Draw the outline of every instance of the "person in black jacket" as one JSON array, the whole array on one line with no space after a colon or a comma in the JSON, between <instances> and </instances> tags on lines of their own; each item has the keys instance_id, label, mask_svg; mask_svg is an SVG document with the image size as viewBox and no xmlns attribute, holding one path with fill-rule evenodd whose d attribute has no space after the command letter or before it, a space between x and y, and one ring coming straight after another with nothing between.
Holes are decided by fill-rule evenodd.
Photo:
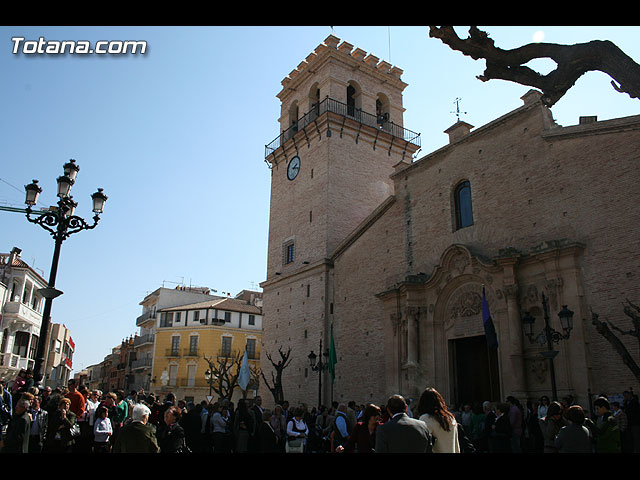
<instances>
[{"instance_id":1,"label":"person in black jacket","mask_svg":"<svg viewBox=\"0 0 640 480\"><path fill-rule=\"evenodd\" d=\"M31 402L30 411L32 422L30 432L29 449L29 453L41 453L47 436L48 420L48 412L40 406L40 399L35 396Z\"/></svg>"},{"instance_id":2,"label":"person in black jacket","mask_svg":"<svg viewBox=\"0 0 640 480\"><path fill-rule=\"evenodd\" d=\"M72 429L76 423L76 416L70 409L70 399L62 397L58 401L58 408L48 412L48 417L47 436L43 450L46 453L70 453L75 442L72 433Z\"/></svg>"},{"instance_id":3,"label":"person in black jacket","mask_svg":"<svg viewBox=\"0 0 640 480\"><path fill-rule=\"evenodd\" d=\"M29 411L32 394L24 393L14 407L14 410L5 435L3 439L3 444L2 453L28 453L29 441L29 435L31 424L31 420L29 415Z\"/></svg>"},{"instance_id":4,"label":"person in black jacket","mask_svg":"<svg viewBox=\"0 0 640 480\"><path fill-rule=\"evenodd\" d=\"M181 415L181 411L179 407L173 406L167 409L164 414L164 425L158 431L158 444L160 448L160 453L181 453L186 451L185 435L184 430L179 423Z\"/></svg>"},{"instance_id":5,"label":"person in black jacket","mask_svg":"<svg viewBox=\"0 0 640 480\"><path fill-rule=\"evenodd\" d=\"M511 453L511 426L508 415L510 407L509 403L499 403L496 407L496 419L492 427L491 441L493 453Z\"/></svg>"},{"instance_id":6,"label":"person in black jacket","mask_svg":"<svg viewBox=\"0 0 640 480\"><path fill-rule=\"evenodd\" d=\"M261 453L279 453L279 442L271 423L272 414L270 410L264 410L262 414L262 420L259 426L257 435L258 439L258 451Z\"/></svg>"},{"instance_id":7,"label":"person in black jacket","mask_svg":"<svg viewBox=\"0 0 640 480\"><path fill-rule=\"evenodd\" d=\"M630 432L633 453L640 453L640 403L637 395L636 395L631 391L623 391L624 400L622 410L626 413L628 422L628 428Z\"/></svg>"}]
</instances>

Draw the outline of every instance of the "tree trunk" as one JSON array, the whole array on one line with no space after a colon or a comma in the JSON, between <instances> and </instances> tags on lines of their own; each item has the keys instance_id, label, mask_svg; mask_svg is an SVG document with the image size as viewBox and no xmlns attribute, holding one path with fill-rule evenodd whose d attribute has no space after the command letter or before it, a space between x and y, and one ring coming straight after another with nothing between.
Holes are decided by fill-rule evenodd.
<instances>
[{"instance_id":1,"label":"tree trunk","mask_svg":"<svg viewBox=\"0 0 640 480\"><path fill-rule=\"evenodd\" d=\"M632 372L638 381L640 383L640 368L618 337L614 334L606 323L599 320L598 315L592 311L592 322L599 334L600 334L611 344L614 349L621 357L623 361Z\"/></svg>"}]
</instances>

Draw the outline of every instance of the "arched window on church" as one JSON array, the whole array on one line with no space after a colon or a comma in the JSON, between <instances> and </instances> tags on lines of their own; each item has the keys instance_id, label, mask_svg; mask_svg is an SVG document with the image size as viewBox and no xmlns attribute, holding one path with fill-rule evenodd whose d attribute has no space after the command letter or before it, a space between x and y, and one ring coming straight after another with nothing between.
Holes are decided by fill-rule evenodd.
<instances>
[{"instance_id":1,"label":"arched window on church","mask_svg":"<svg viewBox=\"0 0 640 480\"><path fill-rule=\"evenodd\" d=\"M309 92L309 106L310 120L313 120L318 117L320 113L319 108L320 110L320 90L316 82L311 88Z\"/></svg>"},{"instance_id":2,"label":"arched window on church","mask_svg":"<svg viewBox=\"0 0 640 480\"><path fill-rule=\"evenodd\" d=\"M362 103L362 90L359 84L352 80L348 82L346 90L346 103L347 115L359 121L361 116Z\"/></svg>"},{"instance_id":3,"label":"arched window on church","mask_svg":"<svg viewBox=\"0 0 640 480\"><path fill-rule=\"evenodd\" d=\"M298 106L296 101L294 101L291 105L289 109L289 122L290 126L293 130L295 132L297 131L298 119Z\"/></svg>"},{"instance_id":4,"label":"arched window on church","mask_svg":"<svg viewBox=\"0 0 640 480\"><path fill-rule=\"evenodd\" d=\"M461 182L456 186L454 191L455 213L455 228L456 230L473 225L473 218L471 198L471 191L470 182L465 180Z\"/></svg>"},{"instance_id":5,"label":"arched window on church","mask_svg":"<svg viewBox=\"0 0 640 480\"><path fill-rule=\"evenodd\" d=\"M389 130L390 122L389 101L387 97L383 94L378 94L376 101L376 122L379 127L385 130Z\"/></svg>"},{"instance_id":6,"label":"arched window on church","mask_svg":"<svg viewBox=\"0 0 640 480\"><path fill-rule=\"evenodd\" d=\"M298 130L298 117L299 111L297 101L295 101L289 106L288 113L288 118L289 126L287 130L285 131L285 135L284 140L287 140L293 137Z\"/></svg>"},{"instance_id":7,"label":"arched window on church","mask_svg":"<svg viewBox=\"0 0 640 480\"><path fill-rule=\"evenodd\" d=\"M350 116L354 116L355 112L355 99L356 91L354 87L352 85L348 85L347 90L347 114Z\"/></svg>"}]
</instances>

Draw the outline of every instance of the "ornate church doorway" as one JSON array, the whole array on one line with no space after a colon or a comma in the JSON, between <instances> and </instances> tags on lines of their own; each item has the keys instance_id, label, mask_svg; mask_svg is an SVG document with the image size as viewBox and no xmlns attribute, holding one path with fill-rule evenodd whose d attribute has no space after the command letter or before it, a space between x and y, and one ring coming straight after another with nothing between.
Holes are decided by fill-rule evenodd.
<instances>
[{"instance_id":1,"label":"ornate church doorway","mask_svg":"<svg viewBox=\"0 0 640 480\"><path fill-rule=\"evenodd\" d=\"M452 369L451 382L452 399L455 404L470 403L487 401L500 401L498 362L496 349L488 349L485 335L478 336L449 340L449 349Z\"/></svg>"}]
</instances>

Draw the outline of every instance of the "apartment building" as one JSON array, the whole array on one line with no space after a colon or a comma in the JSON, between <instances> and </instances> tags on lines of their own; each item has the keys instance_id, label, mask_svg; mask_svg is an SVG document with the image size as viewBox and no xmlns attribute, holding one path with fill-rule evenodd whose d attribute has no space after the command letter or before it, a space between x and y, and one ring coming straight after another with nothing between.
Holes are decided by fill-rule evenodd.
<instances>
[{"instance_id":1,"label":"apartment building","mask_svg":"<svg viewBox=\"0 0 640 480\"><path fill-rule=\"evenodd\" d=\"M49 343L44 370L45 374L45 384L53 388L66 386L71 375L73 364L73 354L75 350L75 343L72 338L70 330L63 324L51 324L49 336Z\"/></svg>"},{"instance_id":2,"label":"apartment building","mask_svg":"<svg viewBox=\"0 0 640 480\"><path fill-rule=\"evenodd\" d=\"M157 312L163 309L200 302L226 298L210 294L210 289L206 287L191 287L179 286L175 288L159 288L147 295L140 303L142 307L142 313L136 320L136 326L140 328L139 333L135 338L133 346L134 354L131 364L131 380L129 384L132 389L150 391L152 386L151 384L155 337L158 324Z\"/></svg>"},{"instance_id":3,"label":"apartment building","mask_svg":"<svg viewBox=\"0 0 640 480\"><path fill-rule=\"evenodd\" d=\"M21 249L14 247L10 253L0 253L0 283L3 284L4 298L1 308L1 326L2 332L0 346L0 376L10 381L16 377L20 370L34 367L35 360L42 319L42 313L45 299L37 291L48 286L47 282L43 276L21 259Z\"/></svg>"},{"instance_id":4,"label":"apartment building","mask_svg":"<svg viewBox=\"0 0 640 480\"><path fill-rule=\"evenodd\" d=\"M155 345L151 384L151 391L162 395L172 391L178 398L199 402L211 395L217 399L215 392L215 382L220 380L207 373L212 365L232 364L232 359L247 353L250 367L255 373L259 368L262 322L261 292L241 291L236 297L221 298L158 310L158 328L155 335ZM246 394L250 398L256 395L257 385L254 378L247 388ZM241 388L235 388L230 399L235 402L244 395ZM237 365L230 367L236 372Z\"/></svg>"}]
</instances>

